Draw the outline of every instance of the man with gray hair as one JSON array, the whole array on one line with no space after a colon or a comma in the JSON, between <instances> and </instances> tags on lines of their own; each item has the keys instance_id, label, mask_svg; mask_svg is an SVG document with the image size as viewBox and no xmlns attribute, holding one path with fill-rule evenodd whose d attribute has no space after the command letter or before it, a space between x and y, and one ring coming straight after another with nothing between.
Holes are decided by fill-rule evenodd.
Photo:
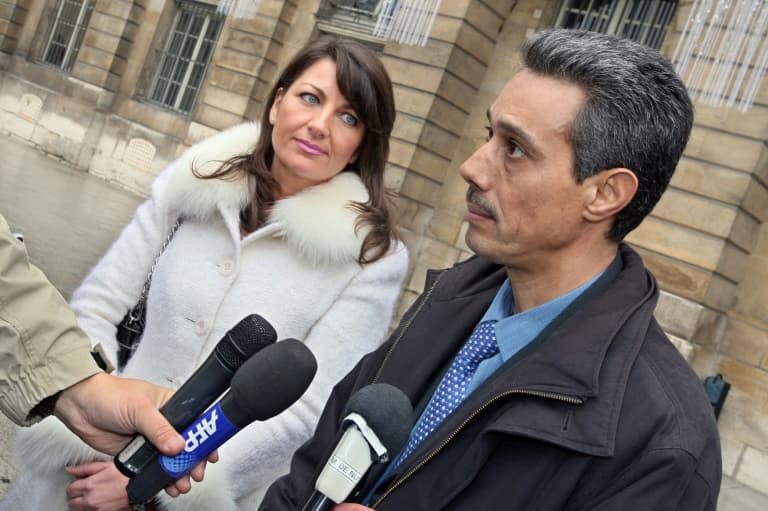
<instances>
[{"instance_id":1,"label":"man with gray hair","mask_svg":"<svg viewBox=\"0 0 768 511\"><path fill-rule=\"evenodd\" d=\"M399 387L415 405L416 421L405 447L386 465L370 471L338 511L373 509L384 511L489 510L586 511L715 510L721 477L721 455L714 415L699 380L667 338L653 316L659 288L639 256L621 240L651 211L667 186L688 139L694 112L688 94L668 62L653 50L624 39L590 32L555 29L536 34L522 48L522 68L506 85L488 111L488 140L459 169L468 186L466 243L477 255L452 268L428 274L425 290L384 347L366 356L335 388L312 439L295 454L290 473L271 486L261 510L301 510L336 442L346 401L358 389L375 381Z\"/></svg>"}]
</instances>

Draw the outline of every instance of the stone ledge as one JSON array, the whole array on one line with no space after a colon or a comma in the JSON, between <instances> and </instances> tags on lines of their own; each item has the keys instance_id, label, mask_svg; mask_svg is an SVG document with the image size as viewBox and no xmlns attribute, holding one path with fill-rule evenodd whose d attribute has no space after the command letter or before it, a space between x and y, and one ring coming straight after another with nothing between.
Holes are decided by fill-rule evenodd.
<instances>
[{"instance_id":1,"label":"stone ledge","mask_svg":"<svg viewBox=\"0 0 768 511\"><path fill-rule=\"evenodd\" d=\"M693 359L695 352L695 346L688 341L679 337L669 334L668 335L669 339L681 354L686 361L690 363Z\"/></svg>"},{"instance_id":2,"label":"stone ledge","mask_svg":"<svg viewBox=\"0 0 768 511\"><path fill-rule=\"evenodd\" d=\"M658 302L655 311L655 315L657 320L662 327L669 335L674 336L685 342L693 338L694 334L699 323L702 311L704 307L700 304L665 291L661 290Z\"/></svg>"}]
</instances>

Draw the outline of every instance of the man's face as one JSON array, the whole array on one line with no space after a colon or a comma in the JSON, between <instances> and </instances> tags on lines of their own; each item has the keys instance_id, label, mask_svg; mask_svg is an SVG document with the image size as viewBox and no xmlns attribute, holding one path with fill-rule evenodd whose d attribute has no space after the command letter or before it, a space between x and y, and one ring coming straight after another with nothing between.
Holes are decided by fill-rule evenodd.
<instances>
[{"instance_id":1,"label":"man's face","mask_svg":"<svg viewBox=\"0 0 768 511\"><path fill-rule=\"evenodd\" d=\"M460 173L468 183L466 218L469 224L466 236L467 245L477 253L507 266L526 268L538 268L551 263L558 264L557 257L576 242L584 227L583 209L588 200L588 188L576 182L573 169L573 149L567 137L571 126L586 99L582 90L576 85L523 70L510 80L489 110L489 139L461 166Z\"/></svg>"}]
</instances>

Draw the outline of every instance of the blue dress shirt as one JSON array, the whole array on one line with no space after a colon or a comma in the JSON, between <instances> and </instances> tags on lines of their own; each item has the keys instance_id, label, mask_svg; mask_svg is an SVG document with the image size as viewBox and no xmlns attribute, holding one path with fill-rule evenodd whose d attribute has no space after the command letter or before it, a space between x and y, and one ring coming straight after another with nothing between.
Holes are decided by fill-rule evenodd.
<instances>
[{"instance_id":1,"label":"blue dress shirt","mask_svg":"<svg viewBox=\"0 0 768 511\"><path fill-rule=\"evenodd\" d=\"M577 288L550 301L520 313L513 314L514 300L510 283L507 278L481 320L496 320L495 329L499 350L498 354L481 362L476 371L467 389L465 398L478 387L499 368L540 334L556 317L601 276L602 272Z\"/></svg>"}]
</instances>

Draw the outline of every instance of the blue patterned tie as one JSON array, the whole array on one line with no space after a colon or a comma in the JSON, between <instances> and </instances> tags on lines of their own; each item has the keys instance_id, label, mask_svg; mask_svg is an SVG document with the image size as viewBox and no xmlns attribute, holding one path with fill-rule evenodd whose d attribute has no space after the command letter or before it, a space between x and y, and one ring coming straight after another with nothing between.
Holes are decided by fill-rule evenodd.
<instances>
[{"instance_id":1,"label":"blue patterned tie","mask_svg":"<svg viewBox=\"0 0 768 511\"><path fill-rule=\"evenodd\" d=\"M487 320L478 324L471 336L455 357L449 369L443 378L427 408L412 434L406 446L395 461L393 469L398 467L436 427L464 400L467 388L479 364L484 360L499 352L495 331L495 320Z\"/></svg>"}]
</instances>

